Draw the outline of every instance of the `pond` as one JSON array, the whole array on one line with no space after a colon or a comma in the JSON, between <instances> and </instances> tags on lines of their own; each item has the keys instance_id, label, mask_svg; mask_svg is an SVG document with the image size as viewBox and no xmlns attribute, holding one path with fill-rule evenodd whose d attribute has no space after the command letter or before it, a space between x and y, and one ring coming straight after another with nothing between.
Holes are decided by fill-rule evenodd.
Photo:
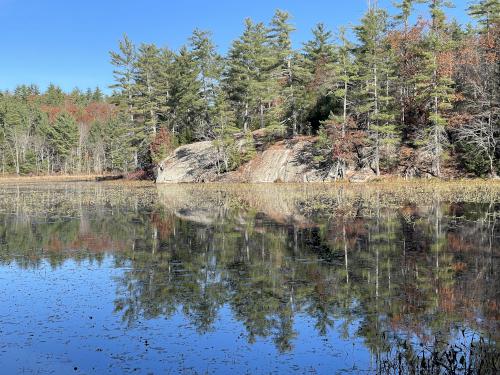
<instances>
[{"instance_id":1,"label":"pond","mask_svg":"<svg viewBox=\"0 0 500 375\"><path fill-rule=\"evenodd\" d=\"M146 374L279 373L405 373L415 369L459 373L469 366L481 373L494 373L499 368L500 324L500 185L407 184L362 186L336 185L170 185L74 183L25 184L0 184L0 373L65 374L142 373Z\"/></svg>"}]
</instances>

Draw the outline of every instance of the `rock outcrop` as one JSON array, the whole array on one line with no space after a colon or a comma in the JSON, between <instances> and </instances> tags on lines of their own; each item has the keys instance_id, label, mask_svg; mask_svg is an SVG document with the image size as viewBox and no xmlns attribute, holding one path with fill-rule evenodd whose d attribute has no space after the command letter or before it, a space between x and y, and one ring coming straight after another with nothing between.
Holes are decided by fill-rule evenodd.
<instances>
[{"instance_id":1,"label":"rock outcrop","mask_svg":"<svg viewBox=\"0 0 500 375\"><path fill-rule=\"evenodd\" d=\"M186 145L179 147L170 155L158 165L156 183L178 183L201 182L206 182L215 181L217 177L217 168L216 163L218 159L217 151L210 140Z\"/></svg>"},{"instance_id":2,"label":"rock outcrop","mask_svg":"<svg viewBox=\"0 0 500 375\"><path fill-rule=\"evenodd\" d=\"M198 142L182 146L173 151L171 155L159 164L157 170L157 183L183 183L206 182L231 182L252 183L287 182L321 182L334 180L330 168L319 168L314 159L314 146L315 138L303 136L287 140L277 141L268 148L264 148L251 160L236 170L222 174L218 173L218 166L222 164L216 148L210 141ZM368 173L363 173L363 180L367 180L371 177ZM346 177L352 176L355 171L349 171Z\"/></svg>"},{"instance_id":3,"label":"rock outcrop","mask_svg":"<svg viewBox=\"0 0 500 375\"><path fill-rule=\"evenodd\" d=\"M313 160L312 156L312 152L313 143L310 137L303 137L288 141L280 141L274 144L255 157L236 171L228 174L227 178L233 179L237 177L243 182L257 183L278 182L319 182L328 179L328 171L318 169Z\"/></svg>"}]
</instances>

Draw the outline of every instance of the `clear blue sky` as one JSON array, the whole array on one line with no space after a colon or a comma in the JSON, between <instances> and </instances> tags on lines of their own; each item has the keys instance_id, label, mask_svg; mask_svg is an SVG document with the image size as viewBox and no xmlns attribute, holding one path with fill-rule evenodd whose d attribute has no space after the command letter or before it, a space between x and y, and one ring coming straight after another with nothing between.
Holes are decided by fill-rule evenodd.
<instances>
[{"instance_id":1,"label":"clear blue sky","mask_svg":"<svg viewBox=\"0 0 500 375\"><path fill-rule=\"evenodd\" d=\"M224 53L232 41L239 36L243 28L243 18L250 17L257 21L268 21L277 8L289 11L293 17L293 23L297 29L293 36L294 46L298 47L310 37L310 30L317 22L323 22L331 28L357 23L366 9L367 0L177 0L173 1L149 0L0 0L0 90L11 89L22 83L35 83L44 89L50 81L69 91L76 86L83 88L99 86L106 91L112 80L112 68L109 63L109 49L115 49L122 34L126 32L134 42L152 42L175 49L182 45L195 27L212 30L215 42ZM465 10L469 0L457 0L450 14L462 23L469 22ZM392 11L391 0L379 0L379 5Z\"/></svg>"}]
</instances>

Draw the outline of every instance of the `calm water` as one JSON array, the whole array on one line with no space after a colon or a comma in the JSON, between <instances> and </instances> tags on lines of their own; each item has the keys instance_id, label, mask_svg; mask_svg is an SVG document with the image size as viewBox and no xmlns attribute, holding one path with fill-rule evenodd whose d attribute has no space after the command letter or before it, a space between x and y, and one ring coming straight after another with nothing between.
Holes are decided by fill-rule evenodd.
<instances>
[{"instance_id":1,"label":"calm water","mask_svg":"<svg viewBox=\"0 0 500 375\"><path fill-rule=\"evenodd\" d=\"M494 355L499 353L500 322L500 232L498 190L473 199L437 193L405 198L406 194L353 192L339 187L324 188L318 196L307 187L266 186L231 189L184 186L139 187L86 183L41 185L0 185L0 361L2 374L137 373L153 374L244 373L371 373L387 371L402 352L426 353L456 345L467 349L482 336Z\"/></svg>"}]
</instances>

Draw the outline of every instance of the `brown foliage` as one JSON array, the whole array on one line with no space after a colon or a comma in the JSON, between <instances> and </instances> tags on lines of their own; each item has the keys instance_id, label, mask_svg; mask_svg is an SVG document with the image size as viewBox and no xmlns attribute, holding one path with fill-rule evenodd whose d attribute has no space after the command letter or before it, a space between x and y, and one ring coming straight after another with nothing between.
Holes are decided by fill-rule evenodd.
<instances>
[{"instance_id":1,"label":"brown foliage","mask_svg":"<svg viewBox=\"0 0 500 375\"><path fill-rule=\"evenodd\" d=\"M343 130L342 128L343 124L336 120L331 119L324 122L324 127L328 137L331 141L332 145L332 155L334 160L342 160L348 163L357 163L358 159L358 150L365 145L366 139L366 133L363 131L358 129L353 119L348 117Z\"/></svg>"},{"instance_id":2,"label":"brown foliage","mask_svg":"<svg viewBox=\"0 0 500 375\"><path fill-rule=\"evenodd\" d=\"M155 137L150 144L150 150L153 161L156 163L160 161L171 151L174 149L174 139L169 131L165 128L161 128L159 132L157 132Z\"/></svg>"}]
</instances>

